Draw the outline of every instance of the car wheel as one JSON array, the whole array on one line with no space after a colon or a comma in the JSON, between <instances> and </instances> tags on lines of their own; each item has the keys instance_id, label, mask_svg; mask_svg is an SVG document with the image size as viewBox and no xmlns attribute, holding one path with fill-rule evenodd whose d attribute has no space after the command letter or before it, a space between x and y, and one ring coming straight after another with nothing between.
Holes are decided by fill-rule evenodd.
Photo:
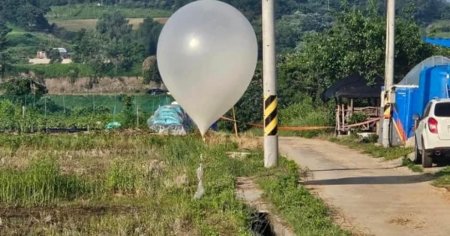
<instances>
[{"instance_id":1,"label":"car wheel","mask_svg":"<svg viewBox=\"0 0 450 236\"><path fill-rule=\"evenodd\" d=\"M419 151L418 145L416 140L415 147L415 153L413 162L416 164L421 164L422 161L422 157Z\"/></svg>"},{"instance_id":2,"label":"car wheel","mask_svg":"<svg viewBox=\"0 0 450 236\"><path fill-rule=\"evenodd\" d=\"M428 151L424 149L423 151L422 149L422 166L425 168L432 167L432 160L430 151Z\"/></svg>"}]
</instances>

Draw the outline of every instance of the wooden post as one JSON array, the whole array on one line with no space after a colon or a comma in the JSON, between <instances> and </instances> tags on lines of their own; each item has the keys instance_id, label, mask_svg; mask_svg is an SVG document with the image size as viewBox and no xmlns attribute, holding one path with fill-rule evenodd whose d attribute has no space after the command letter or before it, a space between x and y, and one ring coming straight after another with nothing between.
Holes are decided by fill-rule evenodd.
<instances>
[{"instance_id":1,"label":"wooden post","mask_svg":"<svg viewBox=\"0 0 450 236\"><path fill-rule=\"evenodd\" d=\"M235 136L238 137L239 137L238 133L238 129L236 117L235 107L233 105L232 111L233 115L234 125Z\"/></svg>"},{"instance_id":2,"label":"wooden post","mask_svg":"<svg viewBox=\"0 0 450 236\"><path fill-rule=\"evenodd\" d=\"M342 126L342 131L344 131L345 125L346 124L345 119L345 105L343 104L342 103L341 110Z\"/></svg>"},{"instance_id":3,"label":"wooden post","mask_svg":"<svg viewBox=\"0 0 450 236\"><path fill-rule=\"evenodd\" d=\"M353 115L354 109L354 99L352 98L350 102L350 112L349 116L351 117Z\"/></svg>"},{"instance_id":4,"label":"wooden post","mask_svg":"<svg viewBox=\"0 0 450 236\"><path fill-rule=\"evenodd\" d=\"M139 129L139 108L137 104L136 104L136 125L137 127L135 128ZM136 103L137 103L137 99L136 98Z\"/></svg>"},{"instance_id":5,"label":"wooden post","mask_svg":"<svg viewBox=\"0 0 450 236\"><path fill-rule=\"evenodd\" d=\"M338 137L340 134L340 106L338 103L336 110L336 133Z\"/></svg>"}]
</instances>

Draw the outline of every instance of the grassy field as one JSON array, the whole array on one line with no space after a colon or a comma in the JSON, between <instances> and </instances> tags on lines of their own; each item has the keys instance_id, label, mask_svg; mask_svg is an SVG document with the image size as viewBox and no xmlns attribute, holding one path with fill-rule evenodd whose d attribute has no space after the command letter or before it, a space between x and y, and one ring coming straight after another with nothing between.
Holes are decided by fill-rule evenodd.
<instances>
[{"instance_id":1,"label":"grassy field","mask_svg":"<svg viewBox=\"0 0 450 236\"><path fill-rule=\"evenodd\" d=\"M349 234L332 223L329 212L323 202L298 185L298 171L294 163L281 159L279 167L269 170L263 169L262 152L250 142L235 142L228 136L209 136L206 144L197 136L177 137L164 137L135 132L110 133L112 132L71 135L0 135L0 161L0 216L2 220L0 234L33 235L180 235L253 235L250 230L252 210L235 198L235 181L238 176L254 176L265 191L266 197L272 201L282 215L293 227L298 235L344 235ZM199 200L192 199L197 185L196 170L201 162L203 167L205 195ZM243 160L228 158L226 152L244 149L253 153Z\"/></svg>"},{"instance_id":2,"label":"grassy field","mask_svg":"<svg viewBox=\"0 0 450 236\"><path fill-rule=\"evenodd\" d=\"M53 6L49 12L46 16L49 20L53 20L57 19L62 20L85 19L96 19L100 17L104 14L116 11L120 12L124 17L129 18L144 18L148 17L153 18L162 18L170 16L171 12L166 10L146 8L129 8L118 6L98 6L94 4L79 4L75 5Z\"/></svg>"}]
</instances>

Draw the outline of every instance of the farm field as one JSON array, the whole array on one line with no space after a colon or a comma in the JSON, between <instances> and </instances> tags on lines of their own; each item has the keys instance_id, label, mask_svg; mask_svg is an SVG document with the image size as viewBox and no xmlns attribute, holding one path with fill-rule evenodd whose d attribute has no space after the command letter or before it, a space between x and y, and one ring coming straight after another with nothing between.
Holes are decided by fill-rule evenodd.
<instances>
[{"instance_id":1,"label":"farm field","mask_svg":"<svg viewBox=\"0 0 450 236\"><path fill-rule=\"evenodd\" d=\"M116 6L98 6L95 4L77 4L75 5L57 6L53 6L46 16L49 22L55 24L59 27L65 28L66 30L75 32L83 29L95 29L98 18L107 13L114 11L120 12L130 23L135 31L145 18L149 17L162 24L166 22L171 13L170 11L160 9L144 8L131 8Z\"/></svg>"},{"instance_id":2,"label":"farm field","mask_svg":"<svg viewBox=\"0 0 450 236\"><path fill-rule=\"evenodd\" d=\"M118 95L100 95L48 95L47 97L49 98L58 105L62 107L66 107L68 109L81 108L98 107L100 106L108 108L113 112L115 111L117 113L122 112L124 108L124 95L116 94ZM154 96L143 94L138 95L131 95L132 99L133 109L136 109L136 105L141 112L152 113L161 105L166 105L170 104L173 100L173 98L165 95L161 96Z\"/></svg>"},{"instance_id":3,"label":"farm field","mask_svg":"<svg viewBox=\"0 0 450 236\"><path fill-rule=\"evenodd\" d=\"M57 19L62 20L85 19L95 19L100 17L106 13L110 13L114 11L120 12L124 17L129 18L144 18L148 17L153 18L162 18L169 17L171 13L170 11L160 9L144 8L131 8L116 6L98 6L94 4L78 4L74 5L56 6L51 7L51 11L47 12L46 18L50 20L55 20Z\"/></svg>"},{"instance_id":4,"label":"farm field","mask_svg":"<svg viewBox=\"0 0 450 236\"><path fill-rule=\"evenodd\" d=\"M49 22L55 24L59 27L65 28L66 30L75 32L80 30L83 29L94 30L97 23L98 19L49 19ZM144 21L144 18L127 18L127 19L134 30L138 29L140 24ZM167 18L152 18L156 21L161 23L165 23L167 20Z\"/></svg>"},{"instance_id":5,"label":"farm field","mask_svg":"<svg viewBox=\"0 0 450 236\"><path fill-rule=\"evenodd\" d=\"M235 198L235 181L238 176L254 176L271 200L299 235L346 235L345 231L334 225L323 202L310 194L302 187L298 187L298 174L296 164L281 159L279 167L269 170L263 168L262 154L258 142L254 140L236 140L226 135L208 136L206 144L198 136L176 137L163 137L135 131L105 132L70 135L0 135L0 190L0 235L32 235L36 234L53 235L189 235L251 235L252 210ZM193 199L197 186L196 169L202 164L205 195L197 200ZM252 154L243 160L229 158L226 152L244 150Z\"/></svg>"}]
</instances>

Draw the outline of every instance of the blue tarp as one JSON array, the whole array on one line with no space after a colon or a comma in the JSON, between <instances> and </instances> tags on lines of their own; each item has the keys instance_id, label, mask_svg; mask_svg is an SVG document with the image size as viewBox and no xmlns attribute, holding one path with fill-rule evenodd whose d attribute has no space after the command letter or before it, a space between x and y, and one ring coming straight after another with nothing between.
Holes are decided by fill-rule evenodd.
<instances>
[{"instance_id":1,"label":"blue tarp","mask_svg":"<svg viewBox=\"0 0 450 236\"><path fill-rule=\"evenodd\" d=\"M149 128L159 133L164 133L171 134L182 135L186 134L186 130L189 126L189 118L180 106L176 104L171 104L173 105L168 105L159 107L152 117L147 121Z\"/></svg>"},{"instance_id":2,"label":"blue tarp","mask_svg":"<svg viewBox=\"0 0 450 236\"><path fill-rule=\"evenodd\" d=\"M437 46L447 47L450 48L450 39L440 38L426 38L423 40L427 43Z\"/></svg>"}]
</instances>

